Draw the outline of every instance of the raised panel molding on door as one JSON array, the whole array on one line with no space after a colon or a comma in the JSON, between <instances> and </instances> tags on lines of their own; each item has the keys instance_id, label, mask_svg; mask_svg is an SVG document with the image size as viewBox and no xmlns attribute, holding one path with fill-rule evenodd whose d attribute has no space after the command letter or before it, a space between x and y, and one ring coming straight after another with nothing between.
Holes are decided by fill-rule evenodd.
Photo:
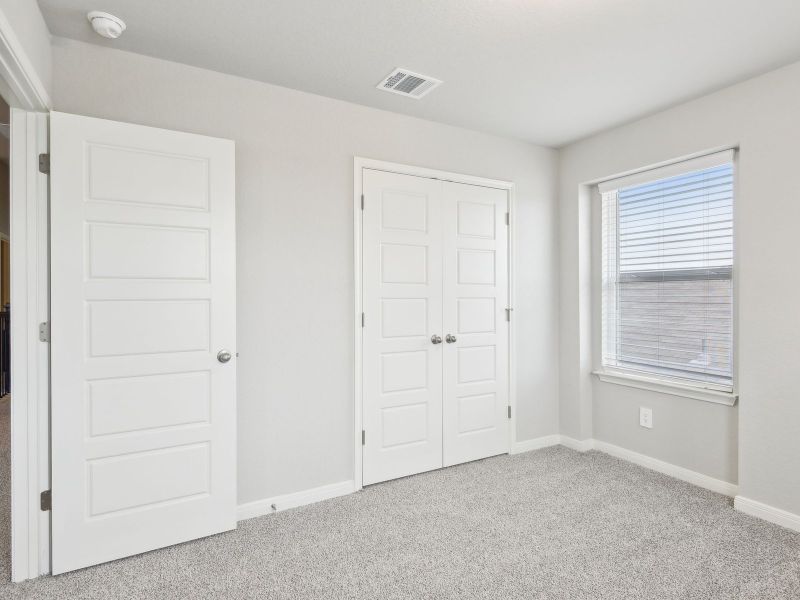
<instances>
[{"instance_id":1,"label":"raised panel molding on door","mask_svg":"<svg viewBox=\"0 0 800 600\"><path fill-rule=\"evenodd\" d=\"M361 401L357 428L362 428L359 452L364 485L507 452L510 446L509 411L510 399L510 325L505 317L509 302L509 238L508 234L509 184L496 187L446 181L445 177L423 176L365 167L355 174L361 185L361 221L356 220L357 275L362 312L357 334Z\"/></svg>"},{"instance_id":2,"label":"raised panel molding on door","mask_svg":"<svg viewBox=\"0 0 800 600\"><path fill-rule=\"evenodd\" d=\"M441 182L366 169L363 174L364 209L363 214L363 306L365 315L363 333L363 419L365 433L363 451L363 482L369 484L442 467L442 345L431 343L431 336L442 335L441 222Z\"/></svg>"},{"instance_id":3,"label":"raised panel molding on door","mask_svg":"<svg viewBox=\"0 0 800 600\"><path fill-rule=\"evenodd\" d=\"M217 361L218 350L235 350L235 233L234 144L226 140L60 113L51 113L52 572L56 574L232 529L236 526L236 365Z\"/></svg>"}]
</instances>

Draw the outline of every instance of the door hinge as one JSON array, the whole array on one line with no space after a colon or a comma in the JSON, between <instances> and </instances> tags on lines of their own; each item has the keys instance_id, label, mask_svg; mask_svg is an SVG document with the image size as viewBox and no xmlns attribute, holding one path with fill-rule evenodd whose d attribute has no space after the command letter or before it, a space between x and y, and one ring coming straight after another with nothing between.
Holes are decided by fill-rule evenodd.
<instances>
[{"instance_id":1,"label":"door hinge","mask_svg":"<svg viewBox=\"0 0 800 600\"><path fill-rule=\"evenodd\" d=\"M507 409L508 419L511 419L512 411L511 405L508 405Z\"/></svg>"},{"instance_id":2,"label":"door hinge","mask_svg":"<svg viewBox=\"0 0 800 600\"><path fill-rule=\"evenodd\" d=\"M366 445L365 444L365 430L362 430L362 434L361 438L362 442L362 446Z\"/></svg>"},{"instance_id":3,"label":"door hinge","mask_svg":"<svg viewBox=\"0 0 800 600\"><path fill-rule=\"evenodd\" d=\"M361 209L363 212L364 208L364 202L365 204L364 198L364 194L362 194L361 197Z\"/></svg>"},{"instance_id":4,"label":"door hinge","mask_svg":"<svg viewBox=\"0 0 800 600\"><path fill-rule=\"evenodd\" d=\"M505 213L505 219L506 225L509 225L510 223L510 213L506 212L508 213Z\"/></svg>"},{"instance_id":5,"label":"door hinge","mask_svg":"<svg viewBox=\"0 0 800 600\"><path fill-rule=\"evenodd\" d=\"M52 495L51 490L46 490L41 492L40 497L40 507L41 511L50 511L52 502Z\"/></svg>"},{"instance_id":6,"label":"door hinge","mask_svg":"<svg viewBox=\"0 0 800 600\"><path fill-rule=\"evenodd\" d=\"M50 342L50 322L43 322L39 324L39 340L42 342Z\"/></svg>"},{"instance_id":7,"label":"door hinge","mask_svg":"<svg viewBox=\"0 0 800 600\"><path fill-rule=\"evenodd\" d=\"M510 322L511 313L514 309L510 307L509 307L505 309L506 315L506 321L508 321Z\"/></svg>"},{"instance_id":8,"label":"door hinge","mask_svg":"<svg viewBox=\"0 0 800 600\"><path fill-rule=\"evenodd\" d=\"M39 165L38 163L39 172L45 174L50 174L50 155L46 153L41 153L43 154L39 154Z\"/></svg>"},{"instance_id":9,"label":"door hinge","mask_svg":"<svg viewBox=\"0 0 800 600\"><path fill-rule=\"evenodd\" d=\"M365 314L366 313L362 312L361 317L361 325L363 329L365 326Z\"/></svg>"}]
</instances>

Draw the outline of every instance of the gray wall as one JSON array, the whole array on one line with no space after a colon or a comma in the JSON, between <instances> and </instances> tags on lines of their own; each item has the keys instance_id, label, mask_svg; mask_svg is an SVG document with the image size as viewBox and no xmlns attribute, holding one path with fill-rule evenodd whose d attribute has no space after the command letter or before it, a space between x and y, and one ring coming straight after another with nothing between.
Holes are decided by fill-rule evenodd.
<instances>
[{"instance_id":1,"label":"gray wall","mask_svg":"<svg viewBox=\"0 0 800 600\"><path fill-rule=\"evenodd\" d=\"M593 437L730 482L739 482L739 495L800 514L800 394L796 378L800 359L800 314L797 303L800 285L792 273L798 252L796 228L800 220L800 187L797 182L796 166L800 136L800 63L798 63L565 147L560 155L561 307L560 327L561 431L579 438ZM738 371L739 407L729 407L602 383L590 376L596 301L592 293L591 199L582 184L656 163L730 145L740 146L735 217L738 270ZM654 430L638 427L638 407L642 405L654 408Z\"/></svg>"},{"instance_id":2,"label":"gray wall","mask_svg":"<svg viewBox=\"0 0 800 600\"><path fill-rule=\"evenodd\" d=\"M556 152L524 143L425 121L156 59L56 38L54 42L54 101L56 110L229 138L236 141L237 178L239 393L239 503L352 479L353 457L353 156L362 156L511 181L517 184L517 354L518 440L558 433L557 200L555 190Z\"/></svg>"}]
</instances>

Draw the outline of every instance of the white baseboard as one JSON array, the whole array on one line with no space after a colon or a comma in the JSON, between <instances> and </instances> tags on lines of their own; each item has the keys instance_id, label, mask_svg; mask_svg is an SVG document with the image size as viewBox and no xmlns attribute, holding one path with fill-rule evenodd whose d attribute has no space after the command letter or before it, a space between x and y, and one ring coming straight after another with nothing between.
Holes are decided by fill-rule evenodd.
<instances>
[{"instance_id":1,"label":"white baseboard","mask_svg":"<svg viewBox=\"0 0 800 600\"><path fill-rule=\"evenodd\" d=\"M594 440L590 439L586 440L580 440L557 434L554 434L529 440L519 441L514 444L509 454L517 454L557 445L562 445L575 450L583 452L593 449Z\"/></svg>"},{"instance_id":2,"label":"white baseboard","mask_svg":"<svg viewBox=\"0 0 800 600\"><path fill-rule=\"evenodd\" d=\"M513 445L510 454L517 454L552 446L561 445L577 451L584 452L594 448L594 439L578 440L567 436L556 434L551 435L545 436L529 440L519 441Z\"/></svg>"},{"instance_id":3,"label":"white baseboard","mask_svg":"<svg viewBox=\"0 0 800 600\"><path fill-rule=\"evenodd\" d=\"M615 457L727 496L734 497L734 506L736 510L792 530L800 532L800 515L795 514L754 500L737 495L739 486L605 442L593 439L579 440L566 436L555 434L515 443L509 453L514 454L560 445L582 452L594 449ZM356 492L354 481L350 480L306 490L242 504L237 507L237 517L239 521L309 504Z\"/></svg>"},{"instance_id":4,"label":"white baseboard","mask_svg":"<svg viewBox=\"0 0 800 600\"><path fill-rule=\"evenodd\" d=\"M514 443L509 454L517 454L557 445L561 444L561 436L554 434L529 440L519 441Z\"/></svg>"},{"instance_id":5,"label":"white baseboard","mask_svg":"<svg viewBox=\"0 0 800 600\"><path fill-rule=\"evenodd\" d=\"M239 521L269 514L309 504L352 493L356 490L354 481L348 480L311 489L241 504L237 508L237 520Z\"/></svg>"},{"instance_id":6,"label":"white baseboard","mask_svg":"<svg viewBox=\"0 0 800 600\"><path fill-rule=\"evenodd\" d=\"M754 500L737 495L734 500L734 508L744 513L770 522L792 530L800 532L800 515L795 514Z\"/></svg>"},{"instance_id":7,"label":"white baseboard","mask_svg":"<svg viewBox=\"0 0 800 600\"><path fill-rule=\"evenodd\" d=\"M562 435L560 440L560 444L568 448L581 452L585 452L595 448L595 440L590 438L591 439L580 440Z\"/></svg>"},{"instance_id":8,"label":"white baseboard","mask_svg":"<svg viewBox=\"0 0 800 600\"><path fill-rule=\"evenodd\" d=\"M735 484L730 483L663 461L605 442L591 438L582 440L562 435L553 435L517 443L512 450L512 454L528 451L559 444L582 453L594 449L618 458L718 493L732 497L736 496L739 487Z\"/></svg>"},{"instance_id":9,"label":"white baseboard","mask_svg":"<svg viewBox=\"0 0 800 600\"><path fill-rule=\"evenodd\" d=\"M751 500L737 496L738 486L612 444L593 439L578 440L567 436L554 434L530 440L519 441L512 446L510 454L517 454L557 445L562 445L571 449L582 452L594 449L613 456L727 496L736 497L735 506L741 511L796 530L800 531L800 516ZM246 503L237 507L237 520L243 520L273 513L356 492L355 481L349 480L311 489Z\"/></svg>"},{"instance_id":10,"label":"white baseboard","mask_svg":"<svg viewBox=\"0 0 800 600\"><path fill-rule=\"evenodd\" d=\"M735 497L738 491L738 485L720 480L673 464L669 463L611 444L594 439L594 449L621 459L670 476L726 496Z\"/></svg>"}]
</instances>

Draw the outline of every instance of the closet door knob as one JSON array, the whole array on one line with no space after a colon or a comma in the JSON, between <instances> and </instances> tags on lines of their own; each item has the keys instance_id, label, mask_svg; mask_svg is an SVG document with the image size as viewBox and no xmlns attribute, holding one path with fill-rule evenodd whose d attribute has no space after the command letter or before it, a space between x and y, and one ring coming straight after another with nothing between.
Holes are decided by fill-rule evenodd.
<instances>
[{"instance_id":1,"label":"closet door knob","mask_svg":"<svg viewBox=\"0 0 800 600\"><path fill-rule=\"evenodd\" d=\"M451 334L447 334L445 340L448 343L453 343L457 341L457 337Z\"/></svg>"},{"instance_id":2,"label":"closet door knob","mask_svg":"<svg viewBox=\"0 0 800 600\"><path fill-rule=\"evenodd\" d=\"M431 342L434 344L440 344L442 343L442 339L441 337L437 335L433 335L431 338Z\"/></svg>"}]
</instances>

